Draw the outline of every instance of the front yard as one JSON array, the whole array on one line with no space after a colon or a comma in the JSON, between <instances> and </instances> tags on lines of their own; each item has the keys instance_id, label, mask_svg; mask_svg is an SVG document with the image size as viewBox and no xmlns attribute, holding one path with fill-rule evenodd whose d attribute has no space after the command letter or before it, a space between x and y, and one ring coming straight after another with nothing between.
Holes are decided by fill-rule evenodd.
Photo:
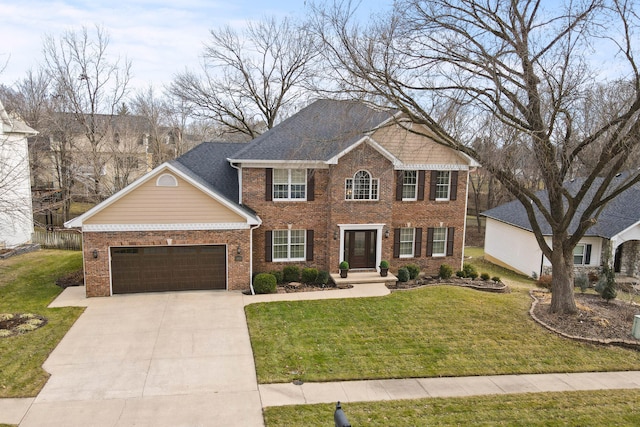
<instances>
[{"instance_id":1,"label":"front yard","mask_svg":"<svg viewBox=\"0 0 640 427\"><path fill-rule=\"evenodd\" d=\"M35 396L46 382L49 376L42 368L43 363L82 312L83 308L47 308L48 304L63 290L55 284L56 279L67 273L80 269L82 265L82 256L80 252L43 250L0 261L0 313L32 313L46 317L48 321L46 325L33 331L10 337L0 338L0 398Z\"/></svg>"}]
</instances>

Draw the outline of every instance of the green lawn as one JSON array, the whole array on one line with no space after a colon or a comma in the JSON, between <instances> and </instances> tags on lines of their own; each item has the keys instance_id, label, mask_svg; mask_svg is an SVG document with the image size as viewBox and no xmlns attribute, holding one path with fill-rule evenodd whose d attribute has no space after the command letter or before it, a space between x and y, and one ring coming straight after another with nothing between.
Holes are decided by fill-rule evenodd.
<instances>
[{"instance_id":1,"label":"green lawn","mask_svg":"<svg viewBox=\"0 0 640 427\"><path fill-rule=\"evenodd\" d=\"M19 313L28 312L45 316L48 320L47 325L32 332L7 338L0 338L0 397L24 397L35 396L44 385L49 375L42 369L42 365L49 354L56 346L82 312L83 308L47 308L47 305L63 290L54 283L58 277L82 267L82 257L81 252L46 250L41 250L0 261L0 313Z\"/></svg>"},{"instance_id":2,"label":"green lawn","mask_svg":"<svg viewBox=\"0 0 640 427\"><path fill-rule=\"evenodd\" d=\"M640 390L607 390L596 391L488 396L443 399L439 398L380 402L347 403L342 405L349 422L354 426L465 426L469 425L478 426L633 426L640 425L640 413L636 409L636 403L640 398ZM333 425L333 414L335 403L330 404L290 406L266 408L264 412L265 422L268 427L289 426L319 427Z\"/></svg>"}]
</instances>

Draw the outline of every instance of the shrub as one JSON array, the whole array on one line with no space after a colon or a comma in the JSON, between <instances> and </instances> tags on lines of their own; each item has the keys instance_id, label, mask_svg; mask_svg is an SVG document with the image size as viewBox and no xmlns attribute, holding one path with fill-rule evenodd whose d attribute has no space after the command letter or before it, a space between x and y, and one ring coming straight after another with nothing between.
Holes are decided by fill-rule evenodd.
<instances>
[{"instance_id":1,"label":"shrub","mask_svg":"<svg viewBox=\"0 0 640 427\"><path fill-rule=\"evenodd\" d=\"M491 278L492 281L496 283L501 283L501 278L497 276L495 276Z\"/></svg>"},{"instance_id":2,"label":"shrub","mask_svg":"<svg viewBox=\"0 0 640 427\"><path fill-rule=\"evenodd\" d=\"M282 271L276 270L275 271L271 271L270 274L271 274L276 278L277 284L281 284L284 283L283 280L283 275Z\"/></svg>"},{"instance_id":3,"label":"shrub","mask_svg":"<svg viewBox=\"0 0 640 427\"><path fill-rule=\"evenodd\" d=\"M399 281L402 282L406 282L410 279L410 275L408 270L407 269L403 267L398 270L398 272L397 276Z\"/></svg>"},{"instance_id":4,"label":"shrub","mask_svg":"<svg viewBox=\"0 0 640 427\"><path fill-rule=\"evenodd\" d=\"M478 277L478 274L476 268L472 264L464 263L463 263L463 267L464 277L470 278L474 279Z\"/></svg>"},{"instance_id":5,"label":"shrub","mask_svg":"<svg viewBox=\"0 0 640 427\"><path fill-rule=\"evenodd\" d=\"M605 264L602 268L600 278L598 283L596 286L596 291L598 291L603 299L605 299L608 303L611 299L615 299L617 294L615 282L615 273L609 266Z\"/></svg>"},{"instance_id":6,"label":"shrub","mask_svg":"<svg viewBox=\"0 0 640 427\"><path fill-rule=\"evenodd\" d=\"M552 288L552 276L550 275L541 275L536 282L536 286L544 289L551 290Z\"/></svg>"},{"instance_id":7,"label":"shrub","mask_svg":"<svg viewBox=\"0 0 640 427\"><path fill-rule=\"evenodd\" d=\"M488 281L490 278L490 274L485 272L482 272L480 276L483 281Z\"/></svg>"},{"instance_id":8,"label":"shrub","mask_svg":"<svg viewBox=\"0 0 640 427\"><path fill-rule=\"evenodd\" d=\"M341 263L340 261L339 268L341 270L348 270L349 268L349 263L346 261L342 261Z\"/></svg>"},{"instance_id":9,"label":"shrub","mask_svg":"<svg viewBox=\"0 0 640 427\"><path fill-rule=\"evenodd\" d=\"M284 267L283 272L283 281L288 283L289 282L295 282L299 281L300 277L300 271L299 267L294 265L292 265Z\"/></svg>"},{"instance_id":10,"label":"shrub","mask_svg":"<svg viewBox=\"0 0 640 427\"><path fill-rule=\"evenodd\" d=\"M418 265L414 264L409 264L404 267L408 270L410 278L412 280L417 278L420 272L420 268Z\"/></svg>"},{"instance_id":11,"label":"shrub","mask_svg":"<svg viewBox=\"0 0 640 427\"><path fill-rule=\"evenodd\" d=\"M439 277L442 279L448 279L452 276L453 272L453 268L449 265L447 264L443 264L440 266L439 273Z\"/></svg>"},{"instance_id":12,"label":"shrub","mask_svg":"<svg viewBox=\"0 0 640 427\"><path fill-rule=\"evenodd\" d=\"M315 283L317 279L318 275L318 271L316 268L312 268L306 267L308 268L303 268L301 275L301 282L307 284Z\"/></svg>"},{"instance_id":13,"label":"shrub","mask_svg":"<svg viewBox=\"0 0 640 427\"><path fill-rule=\"evenodd\" d=\"M575 277L574 282L574 286L578 286L580 289L583 294L588 288L589 286L589 281L587 275L583 273L580 273Z\"/></svg>"},{"instance_id":14,"label":"shrub","mask_svg":"<svg viewBox=\"0 0 640 427\"><path fill-rule=\"evenodd\" d=\"M276 292L277 284L275 276L269 273L261 273L255 276L253 287L256 294L267 294Z\"/></svg>"},{"instance_id":15,"label":"shrub","mask_svg":"<svg viewBox=\"0 0 640 427\"><path fill-rule=\"evenodd\" d=\"M323 270L319 271L315 282L324 286L325 284L326 286L329 281L330 277L330 274L326 271Z\"/></svg>"},{"instance_id":16,"label":"shrub","mask_svg":"<svg viewBox=\"0 0 640 427\"><path fill-rule=\"evenodd\" d=\"M389 264L388 261L384 260L383 259L380 263L379 267L381 268L385 268L387 269L389 268Z\"/></svg>"},{"instance_id":17,"label":"shrub","mask_svg":"<svg viewBox=\"0 0 640 427\"><path fill-rule=\"evenodd\" d=\"M459 270L457 271L456 272L456 276L460 278L464 278L465 276L465 275L464 271L460 270Z\"/></svg>"}]
</instances>

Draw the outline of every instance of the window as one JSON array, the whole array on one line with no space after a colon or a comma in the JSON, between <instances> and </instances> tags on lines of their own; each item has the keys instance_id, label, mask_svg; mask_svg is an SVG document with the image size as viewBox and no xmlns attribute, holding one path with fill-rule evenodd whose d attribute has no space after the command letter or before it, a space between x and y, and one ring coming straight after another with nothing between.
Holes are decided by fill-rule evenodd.
<instances>
[{"instance_id":1,"label":"window","mask_svg":"<svg viewBox=\"0 0 640 427\"><path fill-rule=\"evenodd\" d=\"M272 236L272 252L274 261L294 261L305 260L306 234L307 234L305 230L274 230Z\"/></svg>"},{"instance_id":2,"label":"window","mask_svg":"<svg viewBox=\"0 0 640 427\"><path fill-rule=\"evenodd\" d=\"M436 192L435 194L436 200L449 200L450 176L450 171L438 171L436 179Z\"/></svg>"},{"instance_id":3,"label":"window","mask_svg":"<svg viewBox=\"0 0 640 427\"><path fill-rule=\"evenodd\" d=\"M432 252L432 256L446 256L447 236L447 228L443 227L433 228Z\"/></svg>"},{"instance_id":4,"label":"window","mask_svg":"<svg viewBox=\"0 0 640 427\"><path fill-rule=\"evenodd\" d=\"M177 187L178 185L177 179L172 175L170 174L163 174L157 179L156 184L156 186L163 187Z\"/></svg>"},{"instance_id":5,"label":"window","mask_svg":"<svg viewBox=\"0 0 640 427\"><path fill-rule=\"evenodd\" d=\"M400 228L400 250L399 254L401 258L404 257L414 257L414 250L415 228Z\"/></svg>"},{"instance_id":6,"label":"window","mask_svg":"<svg viewBox=\"0 0 640 427\"><path fill-rule=\"evenodd\" d=\"M588 244L579 244L574 248L573 255L574 265L589 265L590 263L591 249L592 245Z\"/></svg>"},{"instance_id":7,"label":"window","mask_svg":"<svg viewBox=\"0 0 640 427\"><path fill-rule=\"evenodd\" d=\"M417 200L417 196L418 182L417 180L418 176L417 171L404 171L403 177L402 190L402 200Z\"/></svg>"},{"instance_id":8,"label":"window","mask_svg":"<svg viewBox=\"0 0 640 427\"><path fill-rule=\"evenodd\" d=\"M378 194L379 180L371 178L371 175L366 171L362 170L355 173L353 178L346 179L345 188L345 200L378 200Z\"/></svg>"},{"instance_id":9,"label":"window","mask_svg":"<svg viewBox=\"0 0 640 427\"><path fill-rule=\"evenodd\" d=\"M272 186L273 196L273 200L306 200L306 195L307 173L306 169L273 169L273 182Z\"/></svg>"}]
</instances>

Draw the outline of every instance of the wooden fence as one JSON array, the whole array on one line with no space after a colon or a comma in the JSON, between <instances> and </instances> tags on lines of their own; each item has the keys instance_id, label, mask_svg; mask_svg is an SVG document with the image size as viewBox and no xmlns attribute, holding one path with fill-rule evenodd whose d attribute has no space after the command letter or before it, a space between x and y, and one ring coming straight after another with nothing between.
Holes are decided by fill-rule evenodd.
<instances>
[{"instance_id":1,"label":"wooden fence","mask_svg":"<svg viewBox=\"0 0 640 427\"><path fill-rule=\"evenodd\" d=\"M82 234L76 231L54 231L34 230L32 242L38 244L44 248L72 250L82 250Z\"/></svg>"}]
</instances>

